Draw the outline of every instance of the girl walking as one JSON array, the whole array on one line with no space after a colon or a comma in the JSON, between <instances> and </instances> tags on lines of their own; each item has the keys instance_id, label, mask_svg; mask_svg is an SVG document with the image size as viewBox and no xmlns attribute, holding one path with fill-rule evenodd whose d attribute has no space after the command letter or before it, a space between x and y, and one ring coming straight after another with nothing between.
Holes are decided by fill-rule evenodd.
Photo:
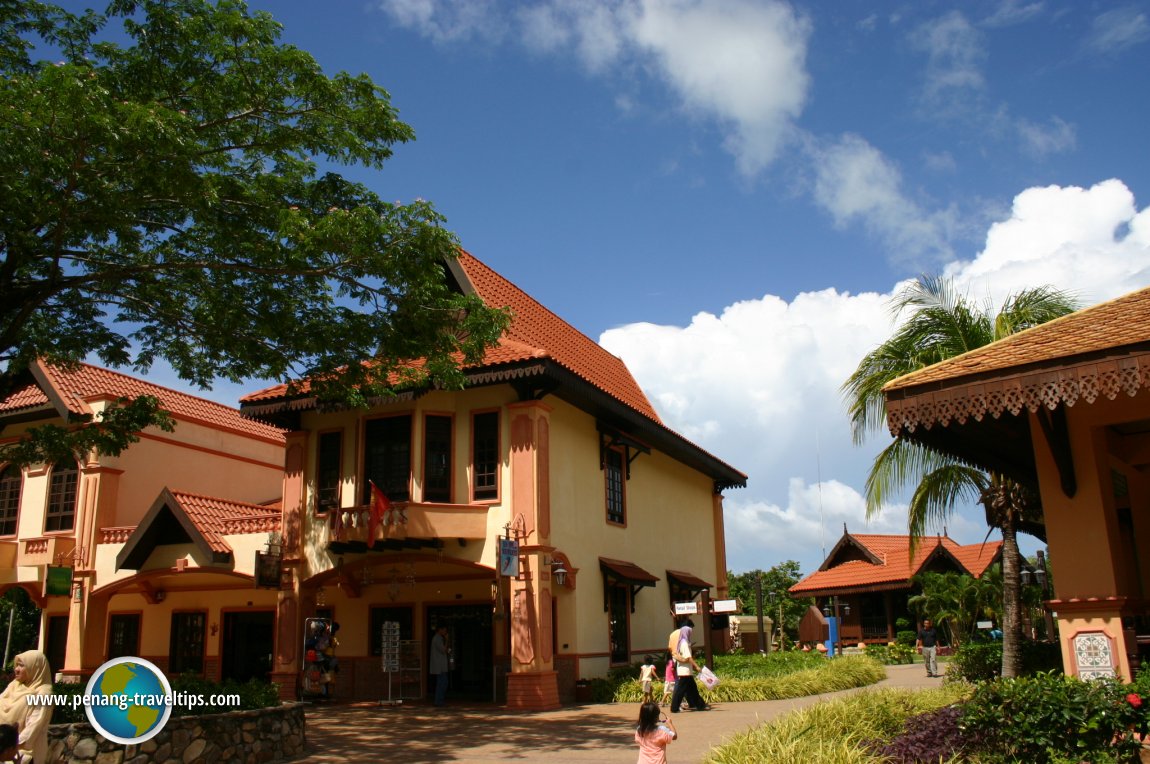
<instances>
[{"instance_id":1,"label":"girl walking","mask_svg":"<svg viewBox=\"0 0 1150 764\"><path fill-rule=\"evenodd\" d=\"M667 716L662 716L659 705L649 701L641 706L634 739L639 746L639 756L637 764L667 764L666 749L670 742L678 738L673 722Z\"/></svg>"}]
</instances>

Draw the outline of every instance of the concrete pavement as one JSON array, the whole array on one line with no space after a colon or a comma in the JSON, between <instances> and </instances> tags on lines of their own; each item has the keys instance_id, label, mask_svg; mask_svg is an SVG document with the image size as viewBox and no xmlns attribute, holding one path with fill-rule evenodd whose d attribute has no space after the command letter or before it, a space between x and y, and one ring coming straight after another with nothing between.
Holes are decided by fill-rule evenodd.
<instances>
[{"instance_id":1,"label":"concrete pavement","mask_svg":"<svg viewBox=\"0 0 1150 764\"><path fill-rule=\"evenodd\" d=\"M633 764L638 754L632 735L638 711L638 704L594 704L571 706L548 712L517 712L490 705L449 705L442 709L424 705L383 706L362 704L311 707L307 713L308 754L292 762L369 762L392 761L404 764L439 762L483 763L496 761L547 762L554 764ZM836 693L785 700L720 704L703 713L685 711L673 717L680 736L669 748L668 758L677 764L701 762L706 753L729 737L787 712L844 694ZM917 688L938 686L942 680L927 678L922 664L887 666L887 679L871 687L900 687Z\"/></svg>"}]
</instances>

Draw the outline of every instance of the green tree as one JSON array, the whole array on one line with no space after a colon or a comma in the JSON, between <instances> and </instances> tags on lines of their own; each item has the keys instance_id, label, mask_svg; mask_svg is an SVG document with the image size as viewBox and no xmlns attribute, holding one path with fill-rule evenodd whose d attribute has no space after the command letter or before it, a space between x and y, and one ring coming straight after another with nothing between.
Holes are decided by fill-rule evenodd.
<instances>
[{"instance_id":1,"label":"green tree","mask_svg":"<svg viewBox=\"0 0 1150 764\"><path fill-rule=\"evenodd\" d=\"M1072 312L1077 307L1071 296L1048 287L1023 290L1009 297L997 311L978 305L956 292L950 279L925 276L907 286L891 301L894 318L906 317L891 338L867 354L843 386L848 402L855 443L863 442L867 433L886 426L885 384L901 376L993 342L1014 333ZM977 502L983 504L989 524L1000 529L1003 537L1003 676L1015 677L1020 669L1021 611L1017 531L1041 532L1041 510L1035 491L996 471L984 472L899 436L875 458L865 487L868 517L880 513L886 502L907 487L914 486L909 506L908 528L913 548L929 526L944 522L959 504Z\"/></svg>"},{"instance_id":2,"label":"green tree","mask_svg":"<svg viewBox=\"0 0 1150 764\"><path fill-rule=\"evenodd\" d=\"M10 671L15 656L22 652L36 648L38 642L41 612L24 589L18 586L13 586L0 597L0 636L7 648L6 657L2 670Z\"/></svg>"},{"instance_id":3,"label":"green tree","mask_svg":"<svg viewBox=\"0 0 1150 764\"><path fill-rule=\"evenodd\" d=\"M365 75L325 74L310 54L280 41L281 27L266 13L250 13L241 0L114 0L103 13L72 14L40 1L0 2L0 393L8 393L32 359L69 364L93 355L106 364L143 370L162 358L184 379L208 388L215 379L308 379L309 393L352 406L406 385L462 385L461 361L476 361L506 326L507 315L449 287L444 266L458 254L458 243L430 202L392 203L330 168L355 165L376 170L415 133L398 118L387 93ZM154 401L124 403L136 415L94 425L129 441L141 422L162 422ZM78 453L94 446L56 435L19 458L52 458L62 446ZM50 50L50 61L32 58ZM114 436L102 447L116 449Z\"/></svg>"},{"instance_id":4,"label":"green tree","mask_svg":"<svg viewBox=\"0 0 1150 764\"><path fill-rule=\"evenodd\" d=\"M809 606L815 603L813 598L791 598L788 589L803 578L798 561L787 560L765 571L758 569L742 573L728 572L729 595L740 600L743 605L742 613L746 615L758 615L756 590L757 582L761 576L763 599L764 615L776 622L775 629L782 629L783 634L797 634L798 622ZM782 621L778 624L780 608L782 613Z\"/></svg>"},{"instance_id":5,"label":"green tree","mask_svg":"<svg viewBox=\"0 0 1150 764\"><path fill-rule=\"evenodd\" d=\"M943 572L926 572L916 576L914 582L921 592L908 598L908 606L921 616L930 618L947 632L950 644L957 647L961 643L972 639L977 629L977 622L984 619L997 620L1001 610L1002 592L1000 566L993 566L979 578L953 571Z\"/></svg>"}]
</instances>

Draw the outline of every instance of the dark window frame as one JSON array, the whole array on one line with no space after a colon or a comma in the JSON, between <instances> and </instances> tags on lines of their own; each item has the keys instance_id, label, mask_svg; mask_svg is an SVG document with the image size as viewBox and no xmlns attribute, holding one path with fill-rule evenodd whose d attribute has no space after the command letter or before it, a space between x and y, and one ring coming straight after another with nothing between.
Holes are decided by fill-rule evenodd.
<instances>
[{"instance_id":1,"label":"dark window frame","mask_svg":"<svg viewBox=\"0 0 1150 764\"><path fill-rule=\"evenodd\" d=\"M17 466L9 464L0 468L0 536L15 536L18 532L18 523L23 484L23 470Z\"/></svg>"},{"instance_id":2,"label":"dark window frame","mask_svg":"<svg viewBox=\"0 0 1150 764\"><path fill-rule=\"evenodd\" d=\"M626 481L625 476L626 458L621 450L614 448L609 448L604 451L603 471L604 475L604 495L607 523L626 526Z\"/></svg>"},{"instance_id":3,"label":"dark window frame","mask_svg":"<svg viewBox=\"0 0 1150 764\"><path fill-rule=\"evenodd\" d=\"M316 506L315 511L317 515L325 515L329 512L340 508L342 483L343 430L322 431L317 435L315 480L316 490Z\"/></svg>"},{"instance_id":4,"label":"dark window frame","mask_svg":"<svg viewBox=\"0 0 1150 764\"><path fill-rule=\"evenodd\" d=\"M608 632L609 662L610 666L625 665L630 663L631 650L630 645L631 632L629 620L632 609L632 590L628 583L614 581L608 584Z\"/></svg>"},{"instance_id":5,"label":"dark window frame","mask_svg":"<svg viewBox=\"0 0 1150 764\"><path fill-rule=\"evenodd\" d=\"M501 458L501 438L500 427L501 419L499 410L473 411L471 417L472 472L471 481L471 498L474 503L499 501Z\"/></svg>"},{"instance_id":6,"label":"dark window frame","mask_svg":"<svg viewBox=\"0 0 1150 764\"><path fill-rule=\"evenodd\" d=\"M140 640L142 629L142 614L139 610L130 612L118 612L110 613L108 617L108 632L106 660L127 656L139 656ZM117 623L129 624L134 621L134 642L130 646L118 643L124 641L121 637L125 632L117 633Z\"/></svg>"},{"instance_id":7,"label":"dark window frame","mask_svg":"<svg viewBox=\"0 0 1150 764\"><path fill-rule=\"evenodd\" d=\"M423 435L423 501L427 502L448 504L453 503L454 495L453 467L454 439L454 418L451 414L425 413ZM437 428L442 431L433 432Z\"/></svg>"},{"instance_id":8,"label":"dark window frame","mask_svg":"<svg viewBox=\"0 0 1150 764\"><path fill-rule=\"evenodd\" d=\"M409 502L411 497L413 417L411 411L368 419L364 426L361 503L368 506L371 502L371 480L393 502ZM373 438L373 429L377 433Z\"/></svg>"},{"instance_id":9,"label":"dark window frame","mask_svg":"<svg viewBox=\"0 0 1150 764\"><path fill-rule=\"evenodd\" d=\"M74 530L78 493L80 469L77 463L65 460L53 464L49 478L49 486L44 524L45 533L70 532Z\"/></svg>"},{"instance_id":10,"label":"dark window frame","mask_svg":"<svg viewBox=\"0 0 1150 764\"><path fill-rule=\"evenodd\" d=\"M183 610L172 612L170 622L169 657L168 674L173 676L188 672L203 677L206 663L206 644L207 610Z\"/></svg>"}]
</instances>

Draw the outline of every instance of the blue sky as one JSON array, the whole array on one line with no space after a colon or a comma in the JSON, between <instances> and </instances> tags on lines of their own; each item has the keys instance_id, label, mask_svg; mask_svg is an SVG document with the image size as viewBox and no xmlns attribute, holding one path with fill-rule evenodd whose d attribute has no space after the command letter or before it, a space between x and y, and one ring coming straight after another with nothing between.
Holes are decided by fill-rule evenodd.
<instances>
[{"instance_id":1,"label":"blue sky","mask_svg":"<svg viewBox=\"0 0 1150 764\"><path fill-rule=\"evenodd\" d=\"M328 71L366 72L385 89L417 135L380 173L355 173L388 199L432 199L467 249L626 361L668 424L750 475L749 487L726 494L729 566L737 572L796 558L810 572L847 526L853 531L901 532L905 509L893 505L867 525L860 493L870 459L888 441L882 433L853 447L838 387L866 352L892 331L885 304L900 282L923 272L947 273L972 294L998 303L1010 291L1046 283L1073 291L1088 305L1150 284L1150 162L1146 84L1150 60L1150 7L1144 2L884 2L737 0L578 0L508 3L473 0L377 0L373 2L265 2L254 2L284 23L284 40L312 52ZM986 534L979 512L963 512L948 525L952 537L973 544ZM219 385L210 396L232 404L247 389Z\"/></svg>"}]
</instances>

